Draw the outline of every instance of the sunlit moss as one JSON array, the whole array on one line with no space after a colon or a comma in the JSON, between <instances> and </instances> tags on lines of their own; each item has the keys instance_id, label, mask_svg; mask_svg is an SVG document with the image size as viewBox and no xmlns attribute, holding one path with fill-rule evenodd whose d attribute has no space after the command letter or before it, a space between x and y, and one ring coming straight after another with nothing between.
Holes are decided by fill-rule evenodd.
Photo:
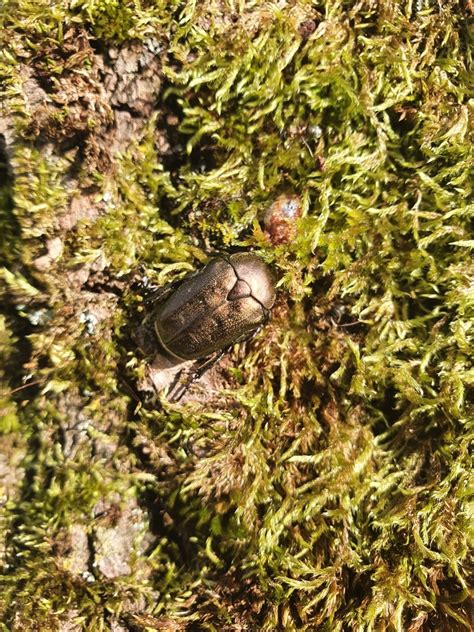
<instances>
[{"instance_id":1,"label":"sunlit moss","mask_svg":"<svg viewBox=\"0 0 474 632\"><path fill-rule=\"evenodd\" d=\"M136 629L163 629L167 625L193 629L370 630L469 629L468 558L472 542L471 466L472 416L469 395L473 381L472 146L471 38L466 5L456 2L358 2L288 3L75 1L70 3L11 1L1 14L0 92L15 130L23 130L32 114L23 107L21 65L43 50L60 50L68 28L84 28L97 50L153 39L164 70L157 112L108 171L80 174L70 187L71 158L19 135L0 162L0 220L4 237L2 283L5 311L0 324L2 371L0 431L22 439L26 479L5 506L6 550L0 617L15 629L53 630L67 619L90 631L110 629L111 616ZM148 275L164 283L202 264L209 253L232 247L255 248L276 269L280 291L271 322L248 344L232 351L223 371L227 388L209 405L140 402L137 383L147 377L147 364L132 341L141 304L129 282L143 265ZM150 513L149 546L131 551L131 575L107 580L94 568L79 578L59 561L58 544L72 525L83 524L93 550L98 505L115 493L119 513L133 498ZM293 243L273 246L260 228L263 213L282 192L301 196L303 213ZM63 234L58 219L84 185L93 189L92 202L100 209ZM64 238L61 254L42 268L37 264L51 238ZM73 424L84 424L84 441L68 453L66 436ZM54 58L55 72L63 72L61 56Z\"/></svg>"}]
</instances>

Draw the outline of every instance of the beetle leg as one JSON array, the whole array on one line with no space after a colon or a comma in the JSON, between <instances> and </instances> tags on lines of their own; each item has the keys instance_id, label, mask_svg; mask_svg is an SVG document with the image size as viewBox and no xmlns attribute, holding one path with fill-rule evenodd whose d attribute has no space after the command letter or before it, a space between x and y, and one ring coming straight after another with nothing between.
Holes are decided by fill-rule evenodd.
<instances>
[{"instance_id":1,"label":"beetle leg","mask_svg":"<svg viewBox=\"0 0 474 632\"><path fill-rule=\"evenodd\" d=\"M184 390L181 394L179 394L178 387L179 384L184 371L185 370L181 369L176 374L168 389L168 398L170 402L174 402L179 401L184 394ZM177 392L179 395L178 397Z\"/></svg>"},{"instance_id":2,"label":"beetle leg","mask_svg":"<svg viewBox=\"0 0 474 632\"><path fill-rule=\"evenodd\" d=\"M184 395L190 386L201 377L204 373L221 360L224 355L229 352L233 345L243 342L252 338L261 330L262 326L258 326L252 331L246 333L240 337L231 345L215 354L196 367L195 369L188 373L186 377L181 381L183 376L184 370L178 372L170 387L168 392L172 393L168 400L171 402L178 402Z\"/></svg>"},{"instance_id":3,"label":"beetle leg","mask_svg":"<svg viewBox=\"0 0 474 632\"><path fill-rule=\"evenodd\" d=\"M163 286L153 285L149 283L142 286L145 291L143 292L144 300L147 305L152 305L163 301L178 287L183 283L183 279L179 279L169 282ZM190 279L198 275L200 271L199 270L195 272L187 275L185 279Z\"/></svg>"},{"instance_id":4,"label":"beetle leg","mask_svg":"<svg viewBox=\"0 0 474 632\"><path fill-rule=\"evenodd\" d=\"M171 282L162 287L152 286L147 286L142 294L144 304L148 313L145 316L143 320L143 325L147 325L154 319L155 311L154 306L162 302L175 288L177 282Z\"/></svg>"},{"instance_id":5,"label":"beetle leg","mask_svg":"<svg viewBox=\"0 0 474 632\"><path fill-rule=\"evenodd\" d=\"M173 291L175 285L174 281L161 287L153 286L149 286L144 294L144 301L146 305L152 305L163 300Z\"/></svg>"},{"instance_id":6,"label":"beetle leg","mask_svg":"<svg viewBox=\"0 0 474 632\"><path fill-rule=\"evenodd\" d=\"M172 394L168 401L174 402L178 402L184 395L191 385L201 377L208 370L222 358L226 352L226 349L215 354L196 367L196 368L187 374L185 378L181 381L183 371L180 371L170 388L169 392Z\"/></svg>"},{"instance_id":7,"label":"beetle leg","mask_svg":"<svg viewBox=\"0 0 474 632\"><path fill-rule=\"evenodd\" d=\"M179 402L191 385L201 377L204 373L221 360L224 355L229 352L233 345L242 342L251 338L262 328L258 326L254 331L245 334L239 338L230 346L218 352L199 365L193 370L181 381L184 370L179 371L171 386L170 385L169 393L173 393L169 399L172 402Z\"/></svg>"},{"instance_id":8,"label":"beetle leg","mask_svg":"<svg viewBox=\"0 0 474 632\"><path fill-rule=\"evenodd\" d=\"M163 301L172 291L174 291L181 282L181 280L171 281L162 286L151 283L149 279L144 274L144 269L142 269L142 277L132 285L137 294L141 295L146 306L153 306L155 303Z\"/></svg>"}]
</instances>

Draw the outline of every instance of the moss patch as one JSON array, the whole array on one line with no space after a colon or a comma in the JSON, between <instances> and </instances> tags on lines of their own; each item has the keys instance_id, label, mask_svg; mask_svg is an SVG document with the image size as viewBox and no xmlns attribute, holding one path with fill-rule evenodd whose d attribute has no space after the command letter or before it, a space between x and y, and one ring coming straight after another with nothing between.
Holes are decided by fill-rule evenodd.
<instances>
[{"instance_id":1,"label":"moss patch","mask_svg":"<svg viewBox=\"0 0 474 632\"><path fill-rule=\"evenodd\" d=\"M0 619L5 630L402 630L470 630L469 558L472 547L472 387L473 383L472 144L472 39L468 3L324 2L283 3L76 1L70 3L11 0L0 9L0 207L2 272L0 428L6 457L0 464L0 519L3 526ZM136 346L134 333L145 308L136 281L143 275L162 285L200 266L212 252L237 247L255 249L277 271L279 295L270 324L251 342L233 350L220 369L222 391L178 406L160 398L152 404L139 393L150 360ZM266 210L282 193L300 197L302 210L292 242L272 245L261 225Z\"/></svg>"}]
</instances>

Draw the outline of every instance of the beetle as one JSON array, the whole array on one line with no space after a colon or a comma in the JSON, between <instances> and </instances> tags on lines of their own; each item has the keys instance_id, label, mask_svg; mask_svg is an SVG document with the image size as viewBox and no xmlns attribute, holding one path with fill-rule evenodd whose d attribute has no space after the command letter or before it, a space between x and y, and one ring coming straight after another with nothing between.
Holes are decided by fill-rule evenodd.
<instances>
[{"instance_id":1,"label":"beetle","mask_svg":"<svg viewBox=\"0 0 474 632\"><path fill-rule=\"evenodd\" d=\"M180 361L196 360L212 356L195 370L184 390L207 369L218 360L231 345L249 338L268 320L276 295L274 279L269 267L254 253L236 253L212 258L201 270L188 276L176 287L167 288L157 297L152 316L155 334L160 345L167 354Z\"/></svg>"}]
</instances>

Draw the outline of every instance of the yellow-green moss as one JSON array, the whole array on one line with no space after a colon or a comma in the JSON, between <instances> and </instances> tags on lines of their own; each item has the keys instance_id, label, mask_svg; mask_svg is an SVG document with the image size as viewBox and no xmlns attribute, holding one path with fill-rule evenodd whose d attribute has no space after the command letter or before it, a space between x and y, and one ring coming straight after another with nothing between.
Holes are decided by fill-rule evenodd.
<instances>
[{"instance_id":1,"label":"yellow-green moss","mask_svg":"<svg viewBox=\"0 0 474 632\"><path fill-rule=\"evenodd\" d=\"M67 618L86 630L110 630L112 617L140 630L182 625L183 629L328 630L469 630L469 555L472 548L472 404L468 397L473 384L472 143L472 34L468 20L469 4L454 2L300 2L287 3L76 1L70 3L9 1L0 12L0 94L17 131L16 141L0 159L0 204L3 306L0 335L3 369L0 396L1 430L26 441L25 480L5 509L7 562L1 576L0 618L6 630L54 630ZM210 406L140 403L136 381L146 375L146 367L132 340L140 303L128 283L143 265L150 277L164 283L201 264L211 252L234 247L256 248L278 273L280 292L271 323L244 349L234 350L224 370L229 386ZM20 67L41 53L61 50L65 31L84 28L97 50L154 40L163 65L164 83L155 114L109 171L79 174L71 186L71 157L20 135L32 114L22 107ZM93 545L96 504L116 492L120 509L136 498L150 517L149 547L135 551L130 577L75 577L58 563L58 543L70 525L84 525ZM301 195L303 213L294 242L273 247L259 226L264 210L280 193ZM58 218L86 185L101 210L63 234ZM66 452L64 434L78 413L87 420L87 437L74 454ZM36 264L50 238L64 238L62 255L45 270ZM96 282L83 287L74 275L89 266ZM66 72L65 62L54 53L54 72Z\"/></svg>"}]
</instances>

